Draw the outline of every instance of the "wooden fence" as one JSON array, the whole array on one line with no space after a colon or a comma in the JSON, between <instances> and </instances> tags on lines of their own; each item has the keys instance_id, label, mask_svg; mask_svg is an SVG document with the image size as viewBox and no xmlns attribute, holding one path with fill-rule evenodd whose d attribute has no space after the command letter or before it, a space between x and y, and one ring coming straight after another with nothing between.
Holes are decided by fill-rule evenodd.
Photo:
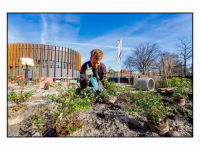
<instances>
[{"instance_id":1,"label":"wooden fence","mask_svg":"<svg viewBox=\"0 0 200 150\"><path fill-rule=\"evenodd\" d=\"M12 76L16 76L16 66L18 69L18 75L21 75L22 66L20 60L20 58L31 58L36 66L39 66L39 77L42 77L42 68L47 68L47 77L49 77L49 68L53 68L54 66L54 77L56 77L56 73L57 63L58 65L58 69L60 66L61 70L61 78L63 73L63 68L68 70L67 71L67 77L69 77L69 68L72 68L72 77L74 77L74 70L81 70L81 55L78 51L64 47L49 45L44 44L28 43L9 43L7 49L8 49L7 54L7 71L9 76L12 67ZM34 79L34 70L32 73L32 79ZM59 65L61 62L61 68L60 65Z\"/></svg>"}]
</instances>

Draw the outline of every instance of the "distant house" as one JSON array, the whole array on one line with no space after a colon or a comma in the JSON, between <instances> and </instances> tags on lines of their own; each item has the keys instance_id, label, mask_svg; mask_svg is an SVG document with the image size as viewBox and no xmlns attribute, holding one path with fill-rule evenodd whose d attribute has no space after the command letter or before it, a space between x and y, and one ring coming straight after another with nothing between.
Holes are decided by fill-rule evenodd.
<instances>
[{"instance_id":1,"label":"distant house","mask_svg":"<svg viewBox=\"0 0 200 150\"><path fill-rule=\"evenodd\" d=\"M131 73L124 69L123 68L120 72L120 76L123 77L129 77L131 74L133 77L137 74L134 73ZM116 74L118 76L119 71L111 70L109 70L110 74L112 71L113 75Z\"/></svg>"}]
</instances>

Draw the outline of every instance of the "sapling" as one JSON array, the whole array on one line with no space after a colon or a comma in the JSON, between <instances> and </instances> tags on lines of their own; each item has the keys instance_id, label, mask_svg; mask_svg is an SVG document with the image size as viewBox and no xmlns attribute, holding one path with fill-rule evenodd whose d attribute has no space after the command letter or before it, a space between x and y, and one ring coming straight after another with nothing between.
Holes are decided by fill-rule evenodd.
<instances>
[{"instance_id":1,"label":"sapling","mask_svg":"<svg viewBox=\"0 0 200 150\"><path fill-rule=\"evenodd\" d=\"M40 114L45 114L46 111L51 117L52 124L56 127L57 126L62 126L64 122L65 123L67 124L65 126L66 128L69 133L75 132L74 131L82 128L82 124L78 124L78 121L76 121L72 119L75 114L80 113L88 109L91 109L91 103L90 99L94 98L93 97L90 93L87 94L85 98L81 98L80 96L75 94L75 90L76 90L74 87L66 89L63 89L60 85L60 84L55 85L57 86L53 86L60 92L60 96L58 99L55 94L53 95L48 95L45 97L52 100L52 104L51 108L47 108L43 109L43 111L38 114L42 115L38 117L41 119L45 116ZM41 131L45 129L45 128L38 127L39 124L44 125L46 121L47 120L39 120L36 116L34 124L36 128L36 131ZM76 129L72 128L72 127L74 123L77 123L77 127ZM83 92L85 92L84 89Z\"/></svg>"},{"instance_id":2,"label":"sapling","mask_svg":"<svg viewBox=\"0 0 200 150\"><path fill-rule=\"evenodd\" d=\"M166 117L167 112L174 111L179 117L180 115L180 114L176 109L175 107L170 106L166 106L163 102L160 94L154 94L151 92L150 92L146 94L141 98L137 101L136 100L135 105L131 106L133 105L130 106L129 110L133 112L133 115L136 112L140 112L146 116L147 117L152 119L152 121L158 124L160 124L162 120L162 119Z\"/></svg>"},{"instance_id":3,"label":"sapling","mask_svg":"<svg viewBox=\"0 0 200 150\"><path fill-rule=\"evenodd\" d=\"M181 83L177 86L178 87L173 89L173 93L172 97L173 99L178 96L182 96L182 97L186 98L190 95L188 94L191 94L191 88L192 90L190 81L186 80L188 79L182 78L181 81ZM188 91L186 91L186 89L187 87Z\"/></svg>"},{"instance_id":4,"label":"sapling","mask_svg":"<svg viewBox=\"0 0 200 150\"><path fill-rule=\"evenodd\" d=\"M26 102L27 101L28 101L29 98L32 97L33 94L36 93L36 90L30 90L32 91L25 92L21 91L18 93L13 91L8 94L8 101L12 101L11 102L16 104L18 107L20 104L23 105L22 103Z\"/></svg>"}]
</instances>

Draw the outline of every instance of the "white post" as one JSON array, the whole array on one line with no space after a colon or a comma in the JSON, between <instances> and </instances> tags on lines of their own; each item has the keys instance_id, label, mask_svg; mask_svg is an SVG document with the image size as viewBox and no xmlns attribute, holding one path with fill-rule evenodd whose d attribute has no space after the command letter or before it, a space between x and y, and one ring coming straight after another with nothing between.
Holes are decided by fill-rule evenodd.
<instances>
[{"instance_id":1,"label":"white post","mask_svg":"<svg viewBox=\"0 0 200 150\"><path fill-rule=\"evenodd\" d=\"M118 85L120 85L120 60L118 63L119 72L118 73L119 80L118 81Z\"/></svg>"}]
</instances>

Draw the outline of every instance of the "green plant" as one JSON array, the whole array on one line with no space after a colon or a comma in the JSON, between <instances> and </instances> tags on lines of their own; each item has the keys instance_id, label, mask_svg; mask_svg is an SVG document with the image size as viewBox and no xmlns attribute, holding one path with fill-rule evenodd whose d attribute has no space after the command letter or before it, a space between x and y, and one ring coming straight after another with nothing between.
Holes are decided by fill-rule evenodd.
<instances>
[{"instance_id":1,"label":"green plant","mask_svg":"<svg viewBox=\"0 0 200 150\"><path fill-rule=\"evenodd\" d=\"M167 85L165 79L164 78L158 81L158 87L163 88L167 87Z\"/></svg>"},{"instance_id":2,"label":"green plant","mask_svg":"<svg viewBox=\"0 0 200 150\"><path fill-rule=\"evenodd\" d=\"M33 125L36 131L42 132L45 128L43 128L46 121L44 114L47 113L51 116L51 121L54 126L60 126L64 124L62 123L66 123L66 125L65 126L69 133L75 132L74 131L82 128L82 124L78 124L75 129L71 127L74 122L74 120L72 119L74 115L82 112L92 108L91 105L91 99L93 99L94 95L88 93L85 98L80 97L80 96L75 94L76 89L74 86L70 88L62 88L61 84L59 83L55 85L54 86L58 92L59 90L60 95L58 98L55 94L49 95L48 95L44 98L50 99L52 102L52 108L48 107L40 108L40 112L36 112L32 115L34 116L39 115L34 120ZM81 90L81 94L85 93L87 89Z\"/></svg>"},{"instance_id":3,"label":"green plant","mask_svg":"<svg viewBox=\"0 0 200 150\"><path fill-rule=\"evenodd\" d=\"M15 80L16 78L16 76L8 75L8 79Z\"/></svg>"},{"instance_id":4,"label":"green plant","mask_svg":"<svg viewBox=\"0 0 200 150\"><path fill-rule=\"evenodd\" d=\"M110 81L109 83L108 78L109 73L105 73L103 80L102 80L104 84L105 89L111 93L109 94L119 95L117 94L116 93L116 92L127 93L131 90L130 88L116 85L114 81ZM112 70L110 65L108 69L108 70Z\"/></svg>"},{"instance_id":5,"label":"green plant","mask_svg":"<svg viewBox=\"0 0 200 150\"><path fill-rule=\"evenodd\" d=\"M173 87L175 87L179 85L181 81L181 78L177 78L173 77L172 79L168 79L168 83L170 88Z\"/></svg>"},{"instance_id":6,"label":"green plant","mask_svg":"<svg viewBox=\"0 0 200 150\"><path fill-rule=\"evenodd\" d=\"M34 90L30 90L32 91L25 92L21 91L18 93L13 91L8 94L8 101L9 101L16 104L17 105L21 104L29 100L30 97L31 99L32 95L37 91Z\"/></svg>"},{"instance_id":7,"label":"green plant","mask_svg":"<svg viewBox=\"0 0 200 150\"><path fill-rule=\"evenodd\" d=\"M183 79L174 77L170 79L167 79L169 88L175 87L179 86L179 83L180 85L182 80ZM167 87L166 81L164 78L158 81L158 83L160 88L164 88ZM185 79L190 82L192 81L189 79ZM191 86L191 83L190 84Z\"/></svg>"},{"instance_id":8,"label":"green plant","mask_svg":"<svg viewBox=\"0 0 200 150\"><path fill-rule=\"evenodd\" d=\"M185 132L185 136L191 136L191 134L187 132Z\"/></svg>"},{"instance_id":9,"label":"green plant","mask_svg":"<svg viewBox=\"0 0 200 150\"><path fill-rule=\"evenodd\" d=\"M79 82L80 84L80 78L76 78L78 84Z\"/></svg>"},{"instance_id":10,"label":"green plant","mask_svg":"<svg viewBox=\"0 0 200 150\"><path fill-rule=\"evenodd\" d=\"M161 88L166 88L167 87L166 80L164 78L158 81L158 86ZM174 79L167 79L169 88L174 87L177 83L178 80ZM178 79L179 79L179 78L178 77Z\"/></svg>"},{"instance_id":11,"label":"green plant","mask_svg":"<svg viewBox=\"0 0 200 150\"><path fill-rule=\"evenodd\" d=\"M162 120L163 119L165 118L167 113L174 112L180 117L181 116L179 112L177 111L175 107L171 106L168 104L164 104L162 100L162 98L160 94L155 94L152 92L146 92L138 101L137 100L133 106L132 103L129 103L130 105L129 109L132 113L134 117L136 111L137 112L144 114L147 117L151 119L154 123L155 124L160 124Z\"/></svg>"},{"instance_id":12,"label":"green plant","mask_svg":"<svg viewBox=\"0 0 200 150\"><path fill-rule=\"evenodd\" d=\"M150 94L154 92L146 91L148 92L143 92L142 88L140 87L142 86L139 86L137 92L136 93L132 93L130 90L127 94L127 96L131 99L128 101L133 102L134 102L138 100L143 98L143 97L148 95L148 96L152 95Z\"/></svg>"},{"instance_id":13,"label":"green plant","mask_svg":"<svg viewBox=\"0 0 200 150\"><path fill-rule=\"evenodd\" d=\"M112 93L113 96L115 94L107 90L102 91L104 92L99 93L99 97L103 99L110 98Z\"/></svg>"},{"instance_id":14,"label":"green plant","mask_svg":"<svg viewBox=\"0 0 200 150\"><path fill-rule=\"evenodd\" d=\"M44 88L45 89L49 89L50 83L46 82L45 81Z\"/></svg>"},{"instance_id":15,"label":"green plant","mask_svg":"<svg viewBox=\"0 0 200 150\"><path fill-rule=\"evenodd\" d=\"M10 87L8 87L8 90L14 91L14 86Z\"/></svg>"},{"instance_id":16,"label":"green plant","mask_svg":"<svg viewBox=\"0 0 200 150\"><path fill-rule=\"evenodd\" d=\"M35 85L39 83L39 78L35 78L37 79L32 79L33 83L32 81L32 85Z\"/></svg>"},{"instance_id":17,"label":"green plant","mask_svg":"<svg viewBox=\"0 0 200 150\"><path fill-rule=\"evenodd\" d=\"M188 80L184 78L182 78L179 85L177 86L178 87L173 89L173 93L172 98L175 98L177 96L184 96L182 97L187 98L191 92L192 87L191 86L191 82ZM187 87L187 91L186 89Z\"/></svg>"}]
</instances>

